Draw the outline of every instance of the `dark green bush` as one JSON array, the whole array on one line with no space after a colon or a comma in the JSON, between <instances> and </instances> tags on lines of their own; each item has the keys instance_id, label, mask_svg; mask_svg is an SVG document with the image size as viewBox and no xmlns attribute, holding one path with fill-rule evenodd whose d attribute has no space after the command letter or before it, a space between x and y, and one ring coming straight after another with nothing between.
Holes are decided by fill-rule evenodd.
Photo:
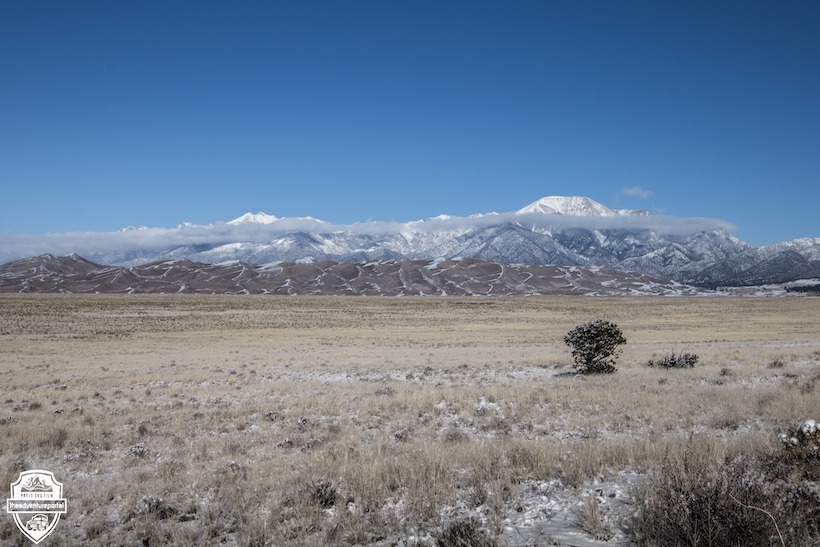
<instances>
[{"instance_id":1,"label":"dark green bush","mask_svg":"<svg viewBox=\"0 0 820 547\"><path fill-rule=\"evenodd\" d=\"M587 374L592 373L611 373L616 371L615 362L620 353L617 346L625 344L626 340L618 326L613 323L600 319L577 326L564 337L564 342L572 348L572 355L575 362L574 366L579 372Z\"/></svg>"}]
</instances>

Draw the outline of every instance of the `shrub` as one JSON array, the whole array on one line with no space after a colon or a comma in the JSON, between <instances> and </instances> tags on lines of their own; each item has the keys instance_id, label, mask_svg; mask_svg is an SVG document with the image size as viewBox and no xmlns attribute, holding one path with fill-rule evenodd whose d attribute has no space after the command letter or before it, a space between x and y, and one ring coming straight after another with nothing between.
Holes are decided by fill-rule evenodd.
<instances>
[{"instance_id":1,"label":"shrub","mask_svg":"<svg viewBox=\"0 0 820 547\"><path fill-rule=\"evenodd\" d=\"M626 340L618 326L613 323L600 319L577 326L564 337L564 342L572 348L572 355L575 362L575 368L580 372L585 374L594 373L611 373L616 371L615 364L616 360L619 355L618 346L625 344Z\"/></svg>"},{"instance_id":2,"label":"shrub","mask_svg":"<svg viewBox=\"0 0 820 547\"><path fill-rule=\"evenodd\" d=\"M687 353L681 353L678 355L673 354L659 359L651 359L645 364L647 367L670 368L693 368L698 360L698 355Z\"/></svg>"},{"instance_id":3,"label":"shrub","mask_svg":"<svg viewBox=\"0 0 820 547\"><path fill-rule=\"evenodd\" d=\"M815 420L809 419L800 423L797 427L779 435L781 446L785 452L794 462L808 462L820 460L820 427ZM814 468L820 475L820 469ZM816 479L820 477L811 477Z\"/></svg>"},{"instance_id":4,"label":"shrub","mask_svg":"<svg viewBox=\"0 0 820 547\"><path fill-rule=\"evenodd\" d=\"M714 446L704 442L689 442L682 454L671 452L664 459L659 469L632 493L641 508L632 519L631 532L638 545L698 546L725 545L763 546L780 545L811 545L820 540L820 491L817 487L816 460L810 447L812 441L806 441L809 450L794 449L803 442L792 443L791 436L781 437L782 449L771 452L745 453L737 452L718 459Z\"/></svg>"}]
</instances>

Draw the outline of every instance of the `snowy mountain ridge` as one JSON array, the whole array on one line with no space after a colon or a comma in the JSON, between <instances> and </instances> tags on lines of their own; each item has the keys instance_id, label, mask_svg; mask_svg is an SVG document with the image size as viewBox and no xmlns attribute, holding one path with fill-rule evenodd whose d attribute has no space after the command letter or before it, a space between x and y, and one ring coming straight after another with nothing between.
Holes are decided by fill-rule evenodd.
<instances>
[{"instance_id":1,"label":"snowy mountain ridge","mask_svg":"<svg viewBox=\"0 0 820 547\"><path fill-rule=\"evenodd\" d=\"M625 209L613 210L590 198L579 196L546 196L516 211L516 215L538 214L563 215L579 217L643 216L649 216L648 212L641 210L631 210ZM229 225L253 224L270 224L285 219L261 211L257 213L248 212L228 222ZM411 226L431 221L450 220L452 216L444 214L433 217L405 223ZM497 215L499 213L492 212L481 214L473 214L469 218L478 218ZM311 217L296 217L300 220L303 219L318 220Z\"/></svg>"},{"instance_id":2,"label":"snowy mountain ridge","mask_svg":"<svg viewBox=\"0 0 820 547\"><path fill-rule=\"evenodd\" d=\"M38 239L35 245L26 245L25 252L8 245L0 249L0 261L45 254L64 255L75 252L95 263L128 266L182 259L211 264L237 262L260 264L287 262L306 264L327 261L358 264L374 261L451 259L461 257L506 264L554 265L568 267L611 268L708 288L730 285L760 285L820 277L820 238L806 238L759 247L752 246L731 235L732 226L715 219L651 215L644 211L611 209L591 199L577 196L547 196L513 212L476 214L464 217L442 215L406 222L374 221L337 225L310 217L287 218L261 212L245 214L233 220L206 225L182 224L173 229L145 228L98 234L63 234Z\"/></svg>"},{"instance_id":3,"label":"snowy mountain ridge","mask_svg":"<svg viewBox=\"0 0 820 547\"><path fill-rule=\"evenodd\" d=\"M227 223L239 231L230 235L229 242L210 239L127 256L116 253L82 253L92 260L103 263L133 265L159 260L187 259L207 263L239 261L258 264L281 262L309 263L325 260L360 263L376 260L419 260L462 257L512 264L547 264L582 267L608 267L706 287L779 283L820 276L820 238L809 238L754 248L730 234L728 225L715 220L655 216L641 210L612 209L590 198L581 196L545 196L511 213L487 213L461 217L442 215L403 223L375 222L338 226L310 217L286 218L263 213L247 213Z\"/></svg>"},{"instance_id":4,"label":"snowy mountain ridge","mask_svg":"<svg viewBox=\"0 0 820 547\"><path fill-rule=\"evenodd\" d=\"M255 214L250 212L244 214L237 218L227 222L230 225L236 225L248 223L270 224L280 219L273 215L269 215L261 211Z\"/></svg>"},{"instance_id":5,"label":"snowy mountain ridge","mask_svg":"<svg viewBox=\"0 0 820 547\"><path fill-rule=\"evenodd\" d=\"M546 196L518 210L515 214L529 214L533 213L550 214L557 214L575 216L649 216L648 212L641 210L613 210L587 197L575 196Z\"/></svg>"}]
</instances>

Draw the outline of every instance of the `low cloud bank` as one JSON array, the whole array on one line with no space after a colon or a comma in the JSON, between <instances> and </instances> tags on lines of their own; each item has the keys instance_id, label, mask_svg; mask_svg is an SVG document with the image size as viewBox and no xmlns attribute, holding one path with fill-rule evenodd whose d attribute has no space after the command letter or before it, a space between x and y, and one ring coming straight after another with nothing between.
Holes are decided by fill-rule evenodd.
<instances>
[{"instance_id":1,"label":"low cloud bank","mask_svg":"<svg viewBox=\"0 0 820 547\"><path fill-rule=\"evenodd\" d=\"M735 227L719 219L662 216L648 216L586 217L540 214L493 213L466 217L443 217L407 222L377 221L336 225L309 218L283 218L268 224L249 223L236 225L221 222L208 225L185 224L172 228L131 229L117 232L75 232L34 235L0 235L0 263L50 253L60 256L70 254L90 255L114 253L135 254L167 250L182 246L242 242L264 243L284 234L295 232L324 233L347 232L356 234L421 233L438 233L451 232L455 235L490 226L514 222L531 229L558 231L575 228L606 230L654 231L670 237L685 237L701 232L719 229L731 232Z\"/></svg>"},{"instance_id":2,"label":"low cloud bank","mask_svg":"<svg viewBox=\"0 0 820 547\"><path fill-rule=\"evenodd\" d=\"M652 191L644 189L638 186L631 187L626 187L621 189L621 194L631 197L636 197L644 199L651 197L654 193Z\"/></svg>"}]
</instances>

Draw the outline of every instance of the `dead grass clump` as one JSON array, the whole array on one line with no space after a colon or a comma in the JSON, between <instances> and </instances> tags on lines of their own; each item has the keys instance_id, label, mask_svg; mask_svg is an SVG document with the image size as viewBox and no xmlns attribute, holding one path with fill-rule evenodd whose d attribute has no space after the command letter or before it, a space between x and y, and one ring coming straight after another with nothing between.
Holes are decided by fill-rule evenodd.
<instances>
[{"instance_id":1,"label":"dead grass clump","mask_svg":"<svg viewBox=\"0 0 820 547\"><path fill-rule=\"evenodd\" d=\"M140 515L149 515L159 520L165 520L175 515L177 511L176 508L168 504L163 498L155 496L144 496L140 499L135 512Z\"/></svg>"},{"instance_id":2,"label":"dead grass clump","mask_svg":"<svg viewBox=\"0 0 820 547\"><path fill-rule=\"evenodd\" d=\"M312 480L306 485L305 494L308 504L325 509L333 507L336 503L340 495L332 481L324 477L319 477Z\"/></svg>"},{"instance_id":3,"label":"dead grass clump","mask_svg":"<svg viewBox=\"0 0 820 547\"><path fill-rule=\"evenodd\" d=\"M481 527L481 523L476 517L467 517L455 519L448 523L441 531L436 538L438 547L495 547L497 542L488 532Z\"/></svg>"},{"instance_id":4,"label":"dead grass clump","mask_svg":"<svg viewBox=\"0 0 820 547\"><path fill-rule=\"evenodd\" d=\"M600 502L595 497L590 497L584 504L577 515L577 522L579 527L594 539L601 541L609 541L614 535L612 529L606 522L603 514L600 508Z\"/></svg>"},{"instance_id":5,"label":"dead grass clump","mask_svg":"<svg viewBox=\"0 0 820 547\"><path fill-rule=\"evenodd\" d=\"M808 378L800 385L800 389L801 393L806 394L811 394L815 392L817 388L818 382L820 379L820 374L816 374Z\"/></svg>"},{"instance_id":6,"label":"dead grass clump","mask_svg":"<svg viewBox=\"0 0 820 547\"><path fill-rule=\"evenodd\" d=\"M456 424L453 424L447 428L442 437L445 442L454 444L466 442L470 440L468 433L464 431Z\"/></svg>"},{"instance_id":7,"label":"dead grass clump","mask_svg":"<svg viewBox=\"0 0 820 547\"><path fill-rule=\"evenodd\" d=\"M786 364L785 360L781 357L777 357L772 360L766 364L766 368L771 369L780 369L785 368Z\"/></svg>"},{"instance_id":8,"label":"dead grass clump","mask_svg":"<svg viewBox=\"0 0 820 547\"><path fill-rule=\"evenodd\" d=\"M36 447L49 450L59 450L64 448L69 437L68 431L65 427L58 426L54 427L46 427L40 435Z\"/></svg>"}]
</instances>

